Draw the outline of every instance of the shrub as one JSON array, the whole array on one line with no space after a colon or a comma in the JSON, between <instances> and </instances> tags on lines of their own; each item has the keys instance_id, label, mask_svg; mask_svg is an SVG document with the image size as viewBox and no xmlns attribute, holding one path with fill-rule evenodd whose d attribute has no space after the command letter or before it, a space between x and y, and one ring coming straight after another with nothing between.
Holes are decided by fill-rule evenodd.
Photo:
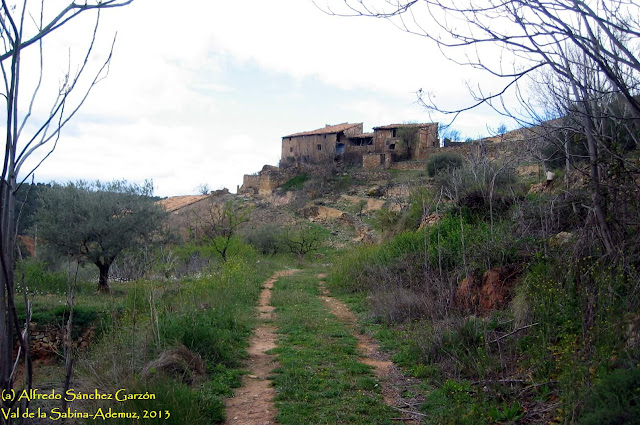
<instances>
[{"instance_id":1,"label":"shrub","mask_svg":"<svg viewBox=\"0 0 640 425\"><path fill-rule=\"evenodd\" d=\"M590 396L586 400L584 413L578 424L583 425L603 425L626 424L640 424L640 368L636 366L629 369L618 369L605 376L596 383Z\"/></svg>"},{"instance_id":2,"label":"shrub","mask_svg":"<svg viewBox=\"0 0 640 425\"><path fill-rule=\"evenodd\" d=\"M282 240L283 244L290 253L296 255L300 261L304 260L306 255L311 252L317 251L324 239L324 232L318 227L309 226L307 227L301 227L287 231Z\"/></svg>"},{"instance_id":3,"label":"shrub","mask_svg":"<svg viewBox=\"0 0 640 425\"><path fill-rule=\"evenodd\" d=\"M464 163L464 159L460 154L446 152L444 153L431 155L428 160L427 165L427 170L430 177L434 177L439 173L447 170L454 169L462 167Z\"/></svg>"},{"instance_id":4,"label":"shrub","mask_svg":"<svg viewBox=\"0 0 640 425\"><path fill-rule=\"evenodd\" d=\"M17 275L19 280L24 267L24 281L30 292L37 293L64 294L68 289L68 280L65 272L61 271L52 272L47 269L46 265L42 262L31 260L27 260L18 264L17 269Z\"/></svg>"},{"instance_id":5,"label":"shrub","mask_svg":"<svg viewBox=\"0 0 640 425\"><path fill-rule=\"evenodd\" d=\"M256 229L252 232L245 236L246 242L255 248L260 253L266 255L274 255L284 250L283 241L284 233L282 229L272 225L265 225Z\"/></svg>"}]
</instances>

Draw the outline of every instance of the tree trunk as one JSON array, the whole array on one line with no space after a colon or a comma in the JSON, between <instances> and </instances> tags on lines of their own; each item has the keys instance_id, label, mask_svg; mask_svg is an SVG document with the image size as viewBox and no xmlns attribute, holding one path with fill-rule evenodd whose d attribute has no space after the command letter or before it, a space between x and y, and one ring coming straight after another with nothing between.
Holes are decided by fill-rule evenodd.
<instances>
[{"instance_id":1,"label":"tree trunk","mask_svg":"<svg viewBox=\"0 0 640 425\"><path fill-rule=\"evenodd\" d=\"M109 293L110 289L108 281L109 273L111 262L106 262L104 263L96 263L99 269L100 274L99 275L98 292Z\"/></svg>"},{"instance_id":2,"label":"tree trunk","mask_svg":"<svg viewBox=\"0 0 640 425\"><path fill-rule=\"evenodd\" d=\"M0 251L1 258L0 279L2 286L2 291L0 294L0 327L2 334L0 338L0 378L2 381L2 391L9 391L13 386L13 379L11 378L14 341L15 336L12 310L11 305L12 289L14 284L13 255L13 212L15 198L12 189L11 184L7 182L0 182L2 186L1 224L0 239L1 246ZM13 403L5 401L4 406L8 406Z\"/></svg>"}]
</instances>

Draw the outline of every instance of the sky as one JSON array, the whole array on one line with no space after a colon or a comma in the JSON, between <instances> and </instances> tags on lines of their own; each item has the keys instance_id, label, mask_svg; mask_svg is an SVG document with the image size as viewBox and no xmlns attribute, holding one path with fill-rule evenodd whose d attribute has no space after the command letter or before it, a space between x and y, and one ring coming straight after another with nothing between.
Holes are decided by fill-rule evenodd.
<instances>
[{"instance_id":1,"label":"sky","mask_svg":"<svg viewBox=\"0 0 640 425\"><path fill-rule=\"evenodd\" d=\"M417 104L416 91L432 92L442 107L463 107L471 102L467 86L483 82L485 88L491 86L480 73L447 61L429 40L402 32L386 20L329 16L308 0L254 0L232 1L190 0L136 0L129 6L102 12L94 53L86 68L94 73L107 57L115 32L117 36L108 76L94 87L79 111L65 127L53 153L35 171L36 182L123 179L136 183L152 178L157 196L192 195L205 183L212 191L225 187L235 192L244 175L258 172L264 164L278 165L282 136L344 122L364 123L365 132L378 125L407 122L445 122L450 118L433 115ZM66 69L77 70L93 30L93 20L82 18L71 22L44 41L44 78L28 127L32 132L44 118ZM477 109L461 115L452 126L466 137L479 138L506 121L488 109ZM38 56L36 47L24 57L21 110L26 111L30 97L25 94L37 84ZM40 148L24 166L22 176L43 158L48 151ZM52 13L56 0L46 1Z\"/></svg>"}]
</instances>

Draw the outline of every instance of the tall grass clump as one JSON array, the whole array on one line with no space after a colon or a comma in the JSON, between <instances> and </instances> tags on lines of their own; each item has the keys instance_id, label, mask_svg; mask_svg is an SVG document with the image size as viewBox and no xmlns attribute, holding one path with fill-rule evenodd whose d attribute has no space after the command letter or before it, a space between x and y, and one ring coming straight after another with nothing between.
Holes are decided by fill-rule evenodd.
<instances>
[{"instance_id":1,"label":"tall grass clump","mask_svg":"<svg viewBox=\"0 0 640 425\"><path fill-rule=\"evenodd\" d=\"M370 295L369 302L373 315L387 322L400 322L425 317L443 317L454 308L453 297L458 282L468 275L480 275L493 267L517 261L517 244L513 242L508 223L501 222L491 226L485 222L475 223L467 217L448 213L433 225L416 230L403 232L377 246L367 245L358 247L347 252L337 261L331 282L334 287L344 292L364 292Z\"/></svg>"}]
</instances>

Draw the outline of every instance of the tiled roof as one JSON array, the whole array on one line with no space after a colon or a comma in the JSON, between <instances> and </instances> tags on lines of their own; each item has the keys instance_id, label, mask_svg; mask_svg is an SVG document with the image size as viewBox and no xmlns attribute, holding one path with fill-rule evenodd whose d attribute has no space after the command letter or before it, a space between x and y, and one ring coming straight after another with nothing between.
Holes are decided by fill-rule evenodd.
<instances>
[{"instance_id":1,"label":"tiled roof","mask_svg":"<svg viewBox=\"0 0 640 425\"><path fill-rule=\"evenodd\" d=\"M291 134L283 137L295 137L302 136L317 135L339 133L345 131L353 127L362 125L362 123L357 124L349 123L341 123L343 124L332 125L328 125L322 128L315 130Z\"/></svg>"},{"instance_id":2,"label":"tiled roof","mask_svg":"<svg viewBox=\"0 0 640 425\"><path fill-rule=\"evenodd\" d=\"M358 134L349 136L351 138L372 138L374 135L374 133L360 133L362 134Z\"/></svg>"},{"instance_id":3,"label":"tiled roof","mask_svg":"<svg viewBox=\"0 0 640 425\"><path fill-rule=\"evenodd\" d=\"M185 196L176 196L170 197L157 202L164 207L167 212L173 212L192 204L193 204L209 197L211 195L189 195Z\"/></svg>"},{"instance_id":4,"label":"tiled roof","mask_svg":"<svg viewBox=\"0 0 640 425\"><path fill-rule=\"evenodd\" d=\"M417 124L391 124L382 126L374 127L374 130L381 129L395 129L405 127L416 127L420 128L432 126L437 125L436 123L419 123Z\"/></svg>"}]
</instances>

